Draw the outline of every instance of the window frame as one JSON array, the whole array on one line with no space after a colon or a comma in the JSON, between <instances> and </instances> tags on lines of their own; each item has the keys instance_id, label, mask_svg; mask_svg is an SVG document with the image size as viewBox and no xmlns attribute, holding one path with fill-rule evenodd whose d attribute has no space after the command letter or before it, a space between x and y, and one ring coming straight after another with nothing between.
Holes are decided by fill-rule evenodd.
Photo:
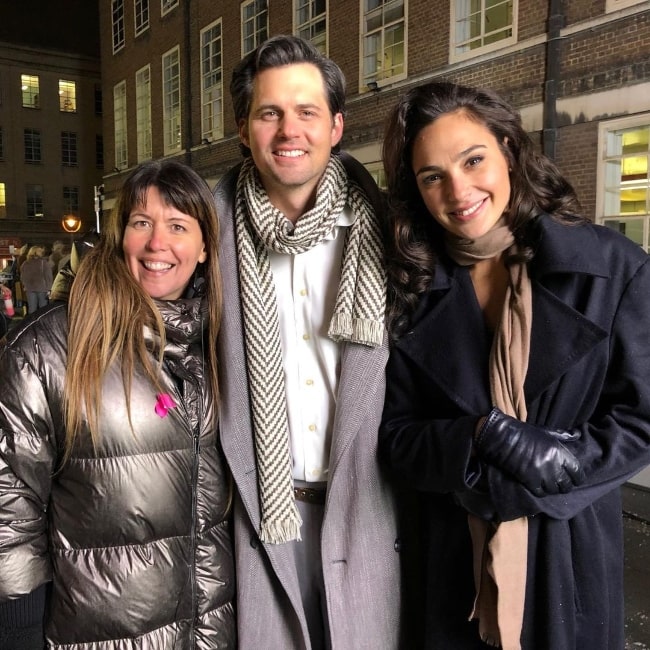
<instances>
[{"instance_id":1,"label":"window frame","mask_svg":"<svg viewBox=\"0 0 650 650\"><path fill-rule=\"evenodd\" d=\"M163 148L164 156L182 151L182 111L181 88L181 66L180 47L177 45L161 55L161 83L163 118ZM176 73L173 78L166 79L168 72L172 67L176 69ZM169 83L173 84L172 88L168 88ZM175 56L175 62L170 59Z\"/></svg>"},{"instance_id":2,"label":"window frame","mask_svg":"<svg viewBox=\"0 0 650 650\"><path fill-rule=\"evenodd\" d=\"M504 0L504 2L512 1L512 21L511 28L512 32L511 36L481 46L464 52L457 52L456 30L459 2L466 2L469 0L451 0L450 7L450 27L449 50L449 59L450 63L465 61L472 58L499 50L517 43L518 25L518 18L519 0ZM480 12L482 23L484 23L485 7L486 0L480 0L482 5Z\"/></svg>"},{"instance_id":3,"label":"window frame","mask_svg":"<svg viewBox=\"0 0 650 650\"><path fill-rule=\"evenodd\" d=\"M359 69L359 93L369 92L368 84L375 82L378 88L401 81L407 78L408 72L408 0L380 0L379 6L371 10L366 10L367 0L361 0L359 4L360 14ZM387 31L392 29L401 22L403 26L403 71L389 76L384 76L381 66L377 66L374 74L366 74L364 68L366 57L366 41L372 34L380 34L381 38L380 49L382 60L390 48L386 45L385 38ZM402 18L384 23L383 13L386 6L398 2L402 2ZM381 11L382 18L380 27L366 31L366 18L370 13Z\"/></svg>"},{"instance_id":4,"label":"window frame","mask_svg":"<svg viewBox=\"0 0 650 650\"><path fill-rule=\"evenodd\" d=\"M324 40L324 50L320 49L311 36L308 40L324 55L328 57L329 47L329 0L324 0L325 8L323 12L314 16L313 13L313 4L318 0L292 0L292 33L297 36L300 36L300 31L311 27L322 20L323 16L325 21ZM308 20L302 23L298 23L299 4L308 5L310 16Z\"/></svg>"},{"instance_id":5,"label":"window frame","mask_svg":"<svg viewBox=\"0 0 650 650\"><path fill-rule=\"evenodd\" d=\"M633 6L642 3L646 0L606 0L605 7L605 13L610 13Z\"/></svg>"},{"instance_id":6,"label":"window frame","mask_svg":"<svg viewBox=\"0 0 650 650\"><path fill-rule=\"evenodd\" d=\"M26 210L26 216L28 219L37 218L44 218L44 201L43 184L28 184L25 186ZM40 206L40 211L36 210L37 206ZM33 214L29 214L30 210L31 206Z\"/></svg>"},{"instance_id":7,"label":"window frame","mask_svg":"<svg viewBox=\"0 0 650 650\"><path fill-rule=\"evenodd\" d=\"M59 91L59 108L60 112L73 113L77 113L77 103L76 82L71 80L59 79L58 81Z\"/></svg>"},{"instance_id":8,"label":"window frame","mask_svg":"<svg viewBox=\"0 0 650 650\"><path fill-rule=\"evenodd\" d=\"M178 6L180 0L161 0L161 16L163 16L170 12Z\"/></svg>"},{"instance_id":9,"label":"window frame","mask_svg":"<svg viewBox=\"0 0 650 650\"><path fill-rule=\"evenodd\" d=\"M79 204L79 186L63 186L62 191L63 211L64 215L71 215L79 218L80 209Z\"/></svg>"},{"instance_id":10,"label":"window frame","mask_svg":"<svg viewBox=\"0 0 650 650\"><path fill-rule=\"evenodd\" d=\"M22 107L32 109L40 109L40 79L39 75L32 75L24 73L21 76L21 93ZM25 101L27 97L29 101Z\"/></svg>"},{"instance_id":11,"label":"window frame","mask_svg":"<svg viewBox=\"0 0 650 650\"><path fill-rule=\"evenodd\" d=\"M151 106L152 102L151 87L151 66L148 64L136 71L135 76L136 112L136 134L137 138L136 151L137 162L141 162L152 159L153 155ZM141 79L146 73L147 79L142 81Z\"/></svg>"},{"instance_id":12,"label":"window frame","mask_svg":"<svg viewBox=\"0 0 650 650\"><path fill-rule=\"evenodd\" d=\"M252 51L269 37L269 17L268 4L267 0L244 0L240 6L240 49L242 58ZM265 25L260 31L255 27L251 36L245 37L244 33L245 25L253 20L257 24L257 17L265 14ZM245 19L244 13L245 9L251 5L257 5L258 2L264 5L260 12L255 7L254 11L258 11L251 18ZM245 42L246 38L253 38L253 45L250 49L245 49Z\"/></svg>"},{"instance_id":13,"label":"window frame","mask_svg":"<svg viewBox=\"0 0 650 650\"><path fill-rule=\"evenodd\" d=\"M24 152L24 160L25 164L42 164L43 160L42 151L42 135L41 130L28 127L23 128ZM32 151L32 157L28 156L28 151ZM28 137L32 141L28 143Z\"/></svg>"},{"instance_id":14,"label":"window frame","mask_svg":"<svg viewBox=\"0 0 650 650\"><path fill-rule=\"evenodd\" d=\"M128 167L128 134L127 111L127 98L126 81L123 80L114 85L113 90L114 137L114 146L115 150L114 154L115 168L118 170L122 170Z\"/></svg>"},{"instance_id":15,"label":"window frame","mask_svg":"<svg viewBox=\"0 0 650 650\"><path fill-rule=\"evenodd\" d=\"M125 47L125 10L124 6L125 0L112 0L111 5L112 44L112 51L114 55Z\"/></svg>"},{"instance_id":16,"label":"window frame","mask_svg":"<svg viewBox=\"0 0 650 650\"><path fill-rule=\"evenodd\" d=\"M148 30L150 26L150 13L149 0L133 0L134 14L134 33L136 37L142 34Z\"/></svg>"},{"instance_id":17,"label":"window frame","mask_svg":"<svg viewBox=\"0 0 650 650\"><path fill-rule=\"evenodd\" d=\"M596 212L595 219L596 223L607 226L607 221L617 221L616 217L619 216L630 221L642 221L642 241L641 246L646 252L650 252L650 111L644 113L610 120L601 121L598 125L598 150L597 173L596 206ZM608 136L613 133L644 127L649 131L649 142L646 154L647 158L646 171L648 186L646 192L646 213L626 216L625 214L613 215L606 215L606 164L619 157L608 153L607 148ZM622 153L620 158L625 157Z\"/></svg>"},{"instance_id":18,"label":"window frame","mask_svg":"<svg viewBox=\"0 0 650 650\"><path fill-rule=\"evenodd\" d=\"M79 163L78 160L78 140L77 133L73 131L61 131L61 164L65 167L77 167Z\"/></svg>"},{"instance_id":19,"label":"window frame","mask_svg":"<svg viewBox=\"0 0 650 650\"><path fill-rule=\"evenodd\" d=\"M201 30L200 37L201 117L201 139L210 142L214 140L223 138L224 132L224 92L223 69L223 23L221 17ZM204 53L204 48L209 47L210 51L209 59L212 60L215 55L215 46L217 39L219 43L219 52L218 56L220 65L211 67L206 71L206 57ZM206 35L219 26L219 35L211 38L208 43L204 42ZM209 77L216 75L218 70L218 82L206 86L209 82ZM219 97L215 99L214 92L218 93ZM210 98L206 96L210 91ZM215 105L219 106L215 112Z\"/></svg>"}]
</instances>

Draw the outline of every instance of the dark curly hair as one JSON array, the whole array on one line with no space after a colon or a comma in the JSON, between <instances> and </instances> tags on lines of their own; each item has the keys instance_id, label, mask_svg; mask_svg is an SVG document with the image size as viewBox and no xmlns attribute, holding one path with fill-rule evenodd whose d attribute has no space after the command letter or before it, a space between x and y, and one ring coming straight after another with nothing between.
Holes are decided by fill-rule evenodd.
<instances>
[{"instance_id":1,"label":"dark curly hair","mask_svg":"<svg viewBox=\"0 0 650 650\"><path fill-rule=\"evenodd\" d=\"M541 213L547 213L560 220L573 223L582 220L575 191L551 160L536 151L530 138L524 129L518 112L494 92L443 81L429 83L413 88L404 95L390 113L386 126L383 147L383 161L387 178L390 234L387 253L389 280L389 300L388 321L393 337L402 332L417 304L421 293L431 284L436 258L436 244L442 241L442 227L436 223L423 203L412 167L412 157L414 142L419 132L444 114L461 111L470 118L482 124L494 135L509 165L511 188L510 200L504 218L529 259L532 255L533 242L526 241L526 224Z\"/></svg>"}]
</instances>

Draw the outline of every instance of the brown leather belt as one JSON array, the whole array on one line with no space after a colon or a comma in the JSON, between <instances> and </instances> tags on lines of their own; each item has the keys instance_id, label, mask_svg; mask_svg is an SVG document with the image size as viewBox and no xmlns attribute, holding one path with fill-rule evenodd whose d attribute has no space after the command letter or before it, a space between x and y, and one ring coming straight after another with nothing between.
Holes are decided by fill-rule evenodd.
<instances>
[{"instance_id":1,"label":"brown leather belt","mask_svg":"<svg viewBox=\"0 0 650 650\"><path fill-rule=\"evenodd\" d=\"M326 488L321 488L294 487L295 500L318 505L324 505L326 498Z\"/></svg>"}]
</instances>

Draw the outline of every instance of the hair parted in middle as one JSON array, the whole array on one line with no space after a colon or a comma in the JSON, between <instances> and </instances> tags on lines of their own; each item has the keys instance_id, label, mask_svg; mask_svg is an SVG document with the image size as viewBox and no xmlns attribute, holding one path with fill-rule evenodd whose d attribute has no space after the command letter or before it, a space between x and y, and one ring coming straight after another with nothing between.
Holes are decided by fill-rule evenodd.
<instances>
[{"instance_id":1,"label":"hair parted in middle","mask_svg":"<svg viewBox=\"0 0 650 650\"><path fill-rule=\"evenodd\" d=\"M83 256L73 282L68 303L69 330L68 337L68 359L65 390L66 448L68 453L80 429L84 406L92 438L96 440L98 416L101 406L102 379L113 362L121 364L126 400L129 405L130 383L136 365L142 368L155 390L159 388L159 368L152 364L145 343L145 328L153 329L162 341L159 358L161 364L165 338L164 324L154 301L144 290L128 268L122 246L126 227L132 210L145 202L148 189L155 186L165 203L196 219L200 226L207 255L206 261L198 266L190 282L205 299L208 323L206 335L209 343L205 348L207 363L206 379L210 382L214 397L218 401L216 345L222 310L221 274L217 256L219 241L219 228L213 196L205 180L190 167L177 160L146 161L134 169L125 180L114 208L103 227L99 242Z\"/></svg>"},{"instance_id":2,"label":"hair parted in middle","mask_svg":"<svg viewBox=\"0 0 650 650\"><path fill-rule=\"evenodd\" d=\"M321 74L330 111L332 116L338 113L345 115L345 78L343 72L335 62L324 55L309 41L293 35L278 35L268 39L244 57L233 70L230 86L230 91L237 126L249 116L253 93L253 86L256 75L264 70L296 64L307 63L316 66ZM250 150L242 143L241 148L245 156L250 155Z\"/></svg>"}]
</instances>

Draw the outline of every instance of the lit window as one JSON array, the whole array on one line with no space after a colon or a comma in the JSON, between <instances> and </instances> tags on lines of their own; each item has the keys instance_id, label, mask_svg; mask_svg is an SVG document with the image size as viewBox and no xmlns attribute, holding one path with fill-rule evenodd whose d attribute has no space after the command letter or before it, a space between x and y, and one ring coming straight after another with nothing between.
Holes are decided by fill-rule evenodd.
<instances>
[{"instance_id":1,"label":"lit window","mask_svg":"<svg viewBox=\"0 0 650 650\"><path fill-rule=\"evenodd\" d=\"M65 215L69 215L78 216L79 212L79 187L73 187L63 186L63 210Z\"/></svg>"},{"instance_id":2,"label":"lit window","mask_svg":"<svg viewBox=\"0 0 650 650\"><path fill-rule=\"evenodd\" d=\"M43 201L43 185L26 185L26 213L28 218L41 218L44 216Z\"/></svg>"},{"instance_id":3,"label":"lit window","mask_svg":"<svg viewBox=\"0 0 650 650\"><path fill-rule=\"evenodd\" d=\"M76 112L76 83L72 81L59 80L59 95L60 111L65 112Z\"/></svg>"},{"instance_id":4,"label":"lit window","mask_svg":"<svg viewBox=\"0 0 650 650\"><path fill-rule=\"evenodd\" d=\"M39 95L39 76L31 75L21 74L22 106L28 108L40 108Z\"/></svg>"},{"instance_id":5,"label":"lit window","mask_svg":"<svg viewBox=\"0 0 650 650\"><path fill-rule=\"evenodd\" d=\"M650 250L650 113L644 116L624 119L600 124L600 151L604 152L599 164L598 187L598 221L624 234L648 251Z\"/></svg>"},{"instance_id":6,"label":"lit window","mask_svg":"<svg viewBox=\"0 0 650 650\"><path fill-rule=\"evenodd\" d=\"M164 150L165 154L181 150L181 125L180 64L179 48L177 47L162 56L163 106L163 130Z\"/></svg>"},{"instance_id":7,"label":"lit window","mask_svg":"<svg viewBox=\"0 0 650 650\"><path fill-rule=\"evenodd\" d=\"M452 13L451 56L452 60L464 59L509 45L516 41L516 16L518 0L452 0Z\"/></svg>"},{"instance_id":8,"label":"lit window","mask_svg":"<svg viewBox=\"0 0 650 650\"><path fill-rule=\"evenodd\" d=\"M125 169L128 165L127 130L126 97L126 82L122 81L114 87L113 95L114 107L114 131L115 153L115 167L119 170Z\"/></svg>"},{"instance_id":9,"label":"lit window","mask_svg":"<svg viewBox=\"0 0 650 650\"><path fill-rule=\"evenodd\" d=\"M323 54L327 53L327 0L294 0L294 33L303 38L310 41Z\"/></svg>"},{"instance_id":10,"label":"lit window","mask_svg":"<svg viewBox=\"0 0 650 650\"><path fill-rule=\"evenodd\" d=\"M268 12L266 0L250 0L249 2L245 2L241 5L242 55L243 56L250 52L268 38Z\"/></svg>"},{"instance_id":11,"label":"lit window","mask_svg":"<svg viewBox=\"0 0 650 650\"><path fill-rule=\"evenodd\" d=\"M61 133L62 166L75 166L78 164L77 149L77 133L73 132L65 131Z\"/></svg>"},{"instance_id":12,"label":"lit window","mask_svg":"<svg viewBox=\"0 0 650 650\"><path fill-rule=\"evenodd\" d=\"M113 54L125 46L124 4L124 0L112 0L112 30Z\"/></svg>"},{"instance_id":13,"label":"lit window","mask_svg":"<svg viewBox=\"0 0 650 650\"><path fill-rule=\"evenodd\" d=\"M24 129L24 148L25 162L32 164L42 162L41 143L41 133L39 130L26 128L28 129Z\"/></svg>"},{"instance_id":14,"label":"lit window","mask_svg":"<svg viewBox=\"0 0 650 650\"><path fill-rule=\"evenodd\" d=\"M6 218L6 187L4 182L0 182L0 218Z\"/></svg>"},{"instance_id":15,"label":"lit window","mask_svg":"<svg viewBox=\"0 0 650 650\"><path fill-rule=\"evenodd\" d=\"M223 137L223 90L222 67L222 37L221 22L218 21L201 32L201 69L202 85L201 89L202 125L202 138L210 141Z\"/></svg>"},{"instance_id":16,"label":"lit window","mask_svg":"<svg viewBox=\"0 0 650 650\"><path fill-rule=\"evenodd\" d=\"M135 80L136 102L136 121L137 143L137 158L138 162L151 159L152 155L151 112L151 97L150 66L148 65L136 72Z\"/></svg>"},{"instance_id":17,"label":"lit window","mask_svg":"<svg viewBox=\"0 0 650 650\"><path fill-rule=\"evenodd\" d=\"M405 61L405 0L364 0L363 29L362 77L361 86L365 88L368 82L399 78L404 76L406 72Z\"/></svg>"},{"instance_id":18,"label":"lit window","mask_svg":"<svg viewBox=\"0 0 650 650\"><path fill-rule=\"evenodd\" d=\"M135 32L136 36L147 30L149 26L149 0L134 0L134 10Z\"/></svg>"}]
</instances>

